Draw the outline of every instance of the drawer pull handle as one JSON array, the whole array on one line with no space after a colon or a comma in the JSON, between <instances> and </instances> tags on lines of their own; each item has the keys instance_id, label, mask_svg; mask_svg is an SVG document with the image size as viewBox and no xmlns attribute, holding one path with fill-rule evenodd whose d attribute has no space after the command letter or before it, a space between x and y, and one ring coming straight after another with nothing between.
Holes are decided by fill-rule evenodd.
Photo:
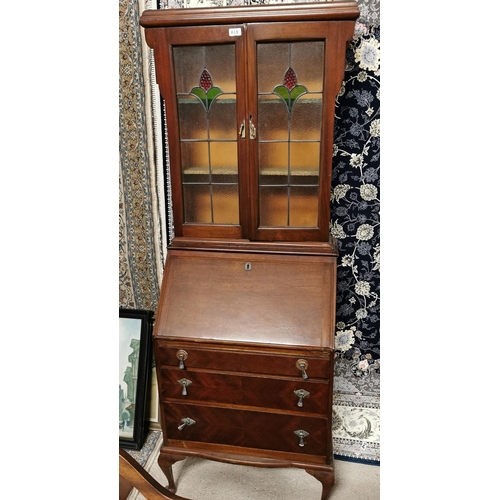
<instances>
[{"instance_id":1,"label":"drawer pull handle","mask_svg":"<svg viewBox=\"0 0 500 500\"><path fill-rule=\"evenodd\" d=\"M181 420L182 424L179 426L178 427L179 431L182 431L186 426L190 426L195 424L196 422L193 420L189 418L184 418L182 419Z\"/></svg>"},{"instance_id":2,"label":"drawer pull handle","mask_svg":"<svg viewBox=\"0 0 500 500\"><path fill-rule=\"evenodd\" d=\"M179 369L185 370L185 366L184 362L188 357L188 353L184 350L179 350L176 354L177 359L181 360L180 361L179 365Z\"/></svg>"},{"instance_id":3,"label":"drawer pull handle","mask_svg":"<svg viewBox=\"0 0 500 500\"><path fill-rule=\"evenodd\" d=\"M297 390L295 390L294 393L299 399L297 405L299 407L303 407L303 399L309 396L310 394L308 391L301 389Z\"/></svg>"},{"instance_id":4,"label":"drawer pull handle","mask_svg":"<svg viewBox=\"0 0 500 500\"><path fill-rule=\"evenodd\" d=\"M302 372L302 378L305 380L309 379L308 378L308 374L307 376L306 370L308 367L308 363L307 361L303 359L299 359L296 363L296 367Z\"/></svg>"},{"instance_id":5,"label":"drawer pull handle","mask_svg":"<svg viewBox=\"0 0 500 500\"><path fill-rule=\"evenodd\" d=\"M306 437L310 434L309 433L303 430L297 430L293 433L299 437L299 445L300 447L304 447L305 446L304 439Z\"/></svg>"},{"instance_id":6,"label":"drawer pull handle","mask_svg":"<svg viewBox=\"0 0 500 500\"><path fill-rule=\"evenodd\" d=\"M183 396L187 396L188 394L187 390L187 386L191 384L193 382L185 378L182 379L178 380L178 383L182 385L183 386L182 393Z\"/></svg>"}]
</instances>

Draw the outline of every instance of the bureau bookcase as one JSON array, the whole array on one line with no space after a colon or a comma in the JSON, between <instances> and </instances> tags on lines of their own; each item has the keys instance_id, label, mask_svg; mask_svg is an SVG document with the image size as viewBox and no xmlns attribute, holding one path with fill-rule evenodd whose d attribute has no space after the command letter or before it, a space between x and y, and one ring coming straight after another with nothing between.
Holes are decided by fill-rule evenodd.
<instances>
[{"instance_id":1,"label":"bureau bookcase","mask_svg":"<svg viewBox=\"0 0 500 500\"><path fill-rule=\"evenodd\" d=\"M167 478L169 490L176 491L171 465L189 456L251 466L302 468L322 482L322 500L327 499L334 484L332 430L333 370L337 247L329 232L331 176L335 99L343 79L346 45L352 35L359 11L355 0L334 2L209 8L146 10L139 19L149 46L153 49L157 82L164 102L167 125L175 234L168 248L154 331L154 348L161 403L163 442L158 461Z\"/></svg>"}]
</instances>

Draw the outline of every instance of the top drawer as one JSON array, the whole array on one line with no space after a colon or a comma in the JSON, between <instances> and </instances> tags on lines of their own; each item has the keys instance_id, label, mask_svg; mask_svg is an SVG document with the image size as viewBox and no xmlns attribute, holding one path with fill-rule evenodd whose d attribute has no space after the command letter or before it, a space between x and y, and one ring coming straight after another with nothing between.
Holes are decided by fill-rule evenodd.
<instances>
[{"instance_id":1,"label":"top drawer","mask_svg":"<svg viewBox=\"0 0 500 500\"><path fill-rule=\"evenodd\" d=\"M180 367L180 359L182 351L185 351L183 363L186 369L192 368L212 370L219 372L253 373L295 377L303 377L302 370L299 366L305 360L304 371L308 378L330 379L330 353L321 353L315 352L311 356L309 351L299 351L285 354L254 350L250 351L224 347L216 348L205 348L179 343L173 343L161 340L155 340L155 356L156 362L159 366Z\"/></svg>"}]
</instances>

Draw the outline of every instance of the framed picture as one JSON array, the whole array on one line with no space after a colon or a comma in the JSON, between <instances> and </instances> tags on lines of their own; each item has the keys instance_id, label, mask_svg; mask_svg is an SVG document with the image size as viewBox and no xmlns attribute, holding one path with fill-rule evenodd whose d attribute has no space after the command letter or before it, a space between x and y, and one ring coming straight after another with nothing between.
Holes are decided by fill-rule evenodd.
<instances>
[{"instance_id":1,"label":"framed picture","mask_svg":"<svg viewBox=\"0 0 500 500\"><path fill-rule=\"evenodd\" d=\"M152 365L152 337L153 311L119 308L119 447L124 448L138 450L142 448L148 429L148 422L149 404L148 397Z\"/></svg>"}]
</instances>

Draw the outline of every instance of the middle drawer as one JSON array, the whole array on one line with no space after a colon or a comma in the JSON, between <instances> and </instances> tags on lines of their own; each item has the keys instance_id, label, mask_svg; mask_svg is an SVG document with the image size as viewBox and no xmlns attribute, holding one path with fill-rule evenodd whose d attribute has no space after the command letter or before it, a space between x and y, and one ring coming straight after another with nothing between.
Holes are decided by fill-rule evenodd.
<instances>
[{"instance_id":1,"label":"middle drawer","mask_svg":"<svg viewBox=\"0 0 500 500\"><path fill-rule=\"evenodd\" d=\"M280 409L291 411L302 411L310 413L328 414L328 395L329 385L327 381L295 380L257 376L221 374L200 371L160 368L159 381L162 400L175 399L185 399L187 403L201 401L211 403L218 403Z\"/></svg>"}]
</instances>

